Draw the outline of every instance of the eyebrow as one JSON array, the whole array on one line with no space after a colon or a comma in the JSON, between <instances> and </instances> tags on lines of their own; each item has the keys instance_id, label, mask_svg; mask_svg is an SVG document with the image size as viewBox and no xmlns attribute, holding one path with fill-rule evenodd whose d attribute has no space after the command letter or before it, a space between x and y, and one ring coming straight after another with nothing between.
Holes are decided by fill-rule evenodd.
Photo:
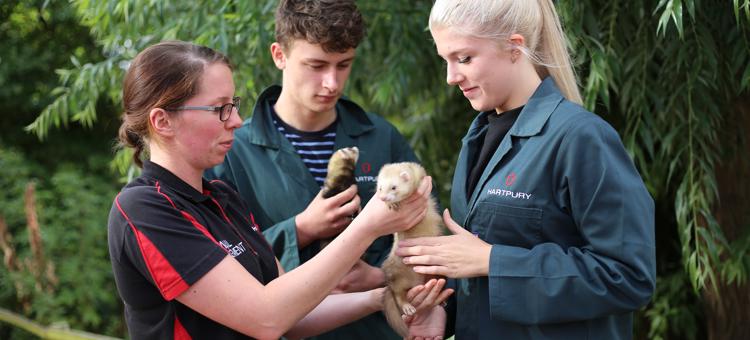
<instances>
[{"instance_id":1,"label":"eyebrow","mask_svg":"<svg viewBox=\"0 0 750 340\"><path fill-rule=\"evenodd\" d=\"M313 58L306 58L308 59L303 59L303 62L310 63L315 63L327 64L331 63L325 60L324 60ZM351 57L338 62L336 63L338 64L348 62L350 62L354 60L354 57Z\"/></svg>"},{"instance_id":2,"label":"eyebrow","mask_svg":"<svg viewBox=\"0 0 750 340\"><path fill-rule=\"evenodd\" d=\"M221 97L215 97L212 102L223 102L232 101L233 97L219 96Z\"/></svg>"},{"instance_id":3,"label":"eyebrow","mask_svg":"<svg viewBox=\"0 0 750 340\"><path fill-rule=\"evenodd\" d=\"M462 48L460 48L451 52L445 56L439 53L437 53L440 57L445 58L451 57L460 54L466 54L467 52L470 48L466 47Z\"/></svg>"}]
</instances>

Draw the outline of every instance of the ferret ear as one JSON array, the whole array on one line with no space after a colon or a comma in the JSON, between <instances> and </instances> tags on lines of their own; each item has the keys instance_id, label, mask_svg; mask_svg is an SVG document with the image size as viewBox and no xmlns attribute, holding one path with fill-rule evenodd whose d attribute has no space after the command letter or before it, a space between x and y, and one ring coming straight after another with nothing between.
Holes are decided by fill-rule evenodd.
<instances>
[{"instance_id":1,"label":"ferret ear","mask_svg":"<svg viewBox=\"0 0 750 340\"><path fill-rule=\"evenodd\" d=\"M399 176L403 181L404 182L408 182L410 179L410 174L406 171L402 171L399 175Z\"/></svg>"}]
</instances>

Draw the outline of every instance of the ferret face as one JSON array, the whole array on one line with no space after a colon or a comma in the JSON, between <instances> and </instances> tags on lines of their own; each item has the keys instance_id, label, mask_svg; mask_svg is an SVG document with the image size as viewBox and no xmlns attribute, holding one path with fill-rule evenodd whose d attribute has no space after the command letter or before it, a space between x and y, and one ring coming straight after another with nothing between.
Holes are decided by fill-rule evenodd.
<instances>
[{"instance_id":1,"label":"ferret face","mask_svg":"<svg viewBox=\"0 0 750 340\"><path fill-rule=\"evenodd\" d=\"M383 201L389 203L396 203L408 197L416 189L415 182L416 182L415 175L408 168L400 167L402 168L385 165L378 176L377 185L377 197Z\"/></svg>"}]
</instances>

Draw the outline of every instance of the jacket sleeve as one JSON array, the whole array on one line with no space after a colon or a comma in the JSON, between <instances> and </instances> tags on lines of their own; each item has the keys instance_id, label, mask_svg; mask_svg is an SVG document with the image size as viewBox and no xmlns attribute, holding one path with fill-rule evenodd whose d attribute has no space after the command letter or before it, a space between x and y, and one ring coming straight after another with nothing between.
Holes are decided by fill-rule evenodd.
<instances>
[{"instance_id":1,"label":"jacket sleeve","mask_svg":"<svg viewBox=\"0 0 750 340\"><path fill-rule=\"evenodd\" d=\"M264 230L263 233L267 240L271 245L276 256L279 260L283 268L287 272L301 265L300 254L303 250L298 249L295 215L272 226ZM307 247L314 246L312 244Z\"/></svg>"},{"instance_id":2,"label":"jacket sleeve","mask_svg":"<svg viewBox=\"0 0 750 340\"><path fill-rule=\"evenodd\" d=\"M579 247L564 247L555 243L542 243L530 249L501 245L493 245L490 256L489 285L490 311L492 318L512 321L523 324L557 323L592 319L607 315L629 312L638 309L649 301L655 286L654 204L616 132L605 122L596 116L582 121L577 121L561 142L552 174L556 183L554 197L559 208L569 212L584 241Z\"/></svg>"}]
</instances>

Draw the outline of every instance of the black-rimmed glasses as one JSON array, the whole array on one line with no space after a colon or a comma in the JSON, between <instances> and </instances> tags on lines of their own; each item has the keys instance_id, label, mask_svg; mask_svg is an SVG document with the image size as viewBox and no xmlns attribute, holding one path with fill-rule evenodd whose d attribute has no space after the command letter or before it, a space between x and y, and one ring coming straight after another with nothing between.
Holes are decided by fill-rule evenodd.
<instances>
[{"instance_id":1,"label":"black-rimmed glasses","mask_svg":"<svg viewBox=\"0 0 750 340\"><path fill-rule=\"evenodd\" d=\"M183 106L174 108L166 109L169 111L192 110L197 110L218 112L220 121L224 122L228 120L232 113L233 109L237 108L236 109L239 114L241 98L239 97L233 97L232 103L228 103L220 106Z\"/></svg>"}]
</instances>

